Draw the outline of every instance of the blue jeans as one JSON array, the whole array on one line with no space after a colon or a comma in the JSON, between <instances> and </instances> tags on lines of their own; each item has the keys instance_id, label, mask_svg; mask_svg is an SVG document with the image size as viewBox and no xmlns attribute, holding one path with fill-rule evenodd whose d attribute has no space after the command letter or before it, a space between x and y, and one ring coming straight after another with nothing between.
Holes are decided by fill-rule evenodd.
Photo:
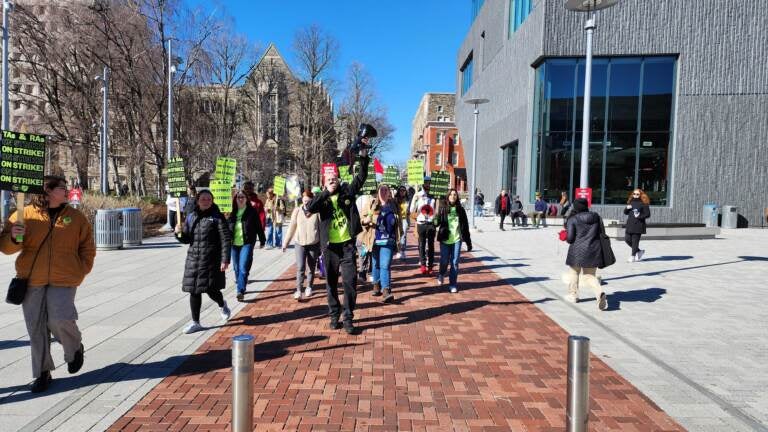
<instances>
[{"instance_id":1,"label":"blue jeans","mask_svg":"<svg viewBox=\"0 0 768 432\"><path fill-rule=\"evenodd\" d=\"M266 234L266 246L271 247L280 248L282 245L282 225L275 224L271 221L267 221Z\"/></svg>"},{"instance_id":2,"label":"blue jeans","mask_svg":"<svg viewBox=\"0 0 768 432\"><path fill-rule=\"evenodd\" d=\"M407 234L409 225L408 224L408 220L404 219L402 221L401 219L402 227L402 234L400 240L400 249L401 257L404 261L405 257L405 253L407 244Z\"/></svg>"},{"instance_id":3,"label":"blue jeans","mask_svg":"<svg viewBox=\"0 0 768 432\"><path fill-rule=\"evenodd\" d=\"M483 214L483 206L478 204L475 204L474 209L475 207L475 212L474 212L476 217L481 217Z\"/></svg>"},{"instance_id":4,"label":"blue jeans","mask_svg":"<svg viewBox=\"0 0 768 432\"><path fill-rule=\"evenodd\" d=\"M237 293L244 293L246 288L249 273L251 268L253 257L253 244L245 244L241 246L232 246L231 256L234 274L235 274Z\"/></svg>"},{"instance_id":5,"label":"blue jeans","mask_svg":"<svg viewBox=\"0 0 768 432\"><path fill-rule=\"evenodd\" d=\"M459 267L459 259L462 242L458 241L453 244L440 243L440 257L439 274L445 276L446 271L450 262L449 285L451 287L457 287L457 279Z\"/></svg>"},{"instance_id":6,"label":"blue jeans","mask_svg":"<svg viewBox=\"0 0 768 432\"><path fill-rule=\"evenodd\" d=\"M372 275L374 284L380 283L382 289L390 288L390 265L394 250L394 246L383 246L375 245L373 249L372 260Z\"/></svg>"}]
</instances>

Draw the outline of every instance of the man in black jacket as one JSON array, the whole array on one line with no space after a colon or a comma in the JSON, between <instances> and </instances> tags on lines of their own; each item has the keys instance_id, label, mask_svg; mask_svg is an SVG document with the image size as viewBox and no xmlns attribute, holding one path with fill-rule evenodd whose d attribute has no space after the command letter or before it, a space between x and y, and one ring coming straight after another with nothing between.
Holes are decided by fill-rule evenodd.
<instances>
[{"instance_id":1,"label":"man in black jacket","mask_svg":"<svg viewBox=\"0 0 768 432\"><path fill-rule=\"evenodd\" d=\"M355 239L362 230L361 223L355 200L367 177L369 160L367 153L367 149L364 145L360 151L360 168L351 184L342 183L337 175L328 175L324 181L325 190L318 195L305 207L308 212L320 214L320 238L326 272L326 285L331 329L340 329L339 320L341 313L337 289L339 274L343 277L344 299L344 314L343 325L346 333L355 334L356 330L352 322L356 299L357 272ZM367 145L368 138L364 138L362 142Z\"/></svg>"}]
</instances>

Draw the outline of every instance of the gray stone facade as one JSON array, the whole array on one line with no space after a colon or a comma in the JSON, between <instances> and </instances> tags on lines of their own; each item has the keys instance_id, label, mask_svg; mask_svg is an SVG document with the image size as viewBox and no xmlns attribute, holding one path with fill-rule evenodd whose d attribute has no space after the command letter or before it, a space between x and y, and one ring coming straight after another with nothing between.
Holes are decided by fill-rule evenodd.
<instances>
[{"instance_id":1,"label":"gray stone facade","mask_svg":"<svg viewBox=\"0 0 768 432\"><path fill-rule=\"evenodd\" d=\"M768 11L762 1L723 2L719 0L668 0L661 2L625 0L615 7L597 13L593 50L596 56L677 55L677 89L675 95L673 135L670 146L670 206L652 208L653 222L701 222L702 204L708 202L736 206L752 227L761 225L768 198L768 59ZM583 57L585 52L584 15L567 11L562 0L535 0L533 10L519 29L508 37L509 0L486 0L461 46L456 59L457 92L461 90L461 67L472 52L474 65L472 86L456 103L456 121L470 155L472 148L473 108L460 100L479 97L491 99L491 103L481 106L478 125L477 186L486 193L499 190L502 166L502 146L517 140L519 147L517 192L529 205L532 182L530 178L534 106L535 65L543 59L554 57ZM608 218L622 218L622 206L596 206L599 212Z\"/></svg>"}]
</instances>

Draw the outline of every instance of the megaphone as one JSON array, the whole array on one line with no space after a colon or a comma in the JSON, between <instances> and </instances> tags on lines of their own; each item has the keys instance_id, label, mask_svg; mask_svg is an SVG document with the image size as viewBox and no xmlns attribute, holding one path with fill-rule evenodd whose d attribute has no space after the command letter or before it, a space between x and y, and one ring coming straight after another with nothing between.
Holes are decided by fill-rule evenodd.
<instances>
[{"instance_id":1,"label":"megaphone","mask_svg":"<svg viewBox=\"0 0 768 432\"><path fill-rule=\"evenodd\" d=\"M377 132L375 128L369 124L361 123L359 126L357 135L356 139L352 145L350 149L352 153L357 153L366 145L361 141L366 138L372 138L377 136Z\"/></svg>"}]
</instances>

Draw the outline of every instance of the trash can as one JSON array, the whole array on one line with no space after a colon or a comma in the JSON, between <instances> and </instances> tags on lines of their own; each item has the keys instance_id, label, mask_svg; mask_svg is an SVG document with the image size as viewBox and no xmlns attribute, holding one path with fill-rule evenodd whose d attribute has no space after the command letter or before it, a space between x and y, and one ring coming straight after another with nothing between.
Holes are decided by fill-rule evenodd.
<instances>
[{"instance_id":1,"label":"trash can","mask_svg":"<svg viewBox=\"0 0 768 432\"><path fill-rule=\"evenodd\" d=\"M123 244L123 238L120 221L121 210L105 210L101 209L96 212L94 227L94 235L97 250L113 250L120 249Z\"/></svg>"},{"instance_id":2,"label":"trash can","mask_svg":"<svg viewBox=\"0 0 768 432\"><path fill-rule=\"evenodd\" d=\"M704 223L706 227L718 227L718 209L717 204L713 203L706 203L703 207L703 216L702 223Z\"/></svg>"},{"instance_id":3,"label":"trash can","mask_svg":"<svg viewBox=\"0 0 768 432\"><path fill-rule=\"evenodd\" d=\"M143 234L143 225L141 211L139 208L122 208L122 246L134 246L142 244Z\"/></svg>"},{"instance_id":4,"label":"trash can","mask_svg":"<svg viewBox=\"0 0 768 432\"><path fill-rule=\"evenodd\" d=\"M721 227L728 229L736 229L738 226L738 207L734 206L722 206L722 222Z\"/></svg>"}]
</instances>

